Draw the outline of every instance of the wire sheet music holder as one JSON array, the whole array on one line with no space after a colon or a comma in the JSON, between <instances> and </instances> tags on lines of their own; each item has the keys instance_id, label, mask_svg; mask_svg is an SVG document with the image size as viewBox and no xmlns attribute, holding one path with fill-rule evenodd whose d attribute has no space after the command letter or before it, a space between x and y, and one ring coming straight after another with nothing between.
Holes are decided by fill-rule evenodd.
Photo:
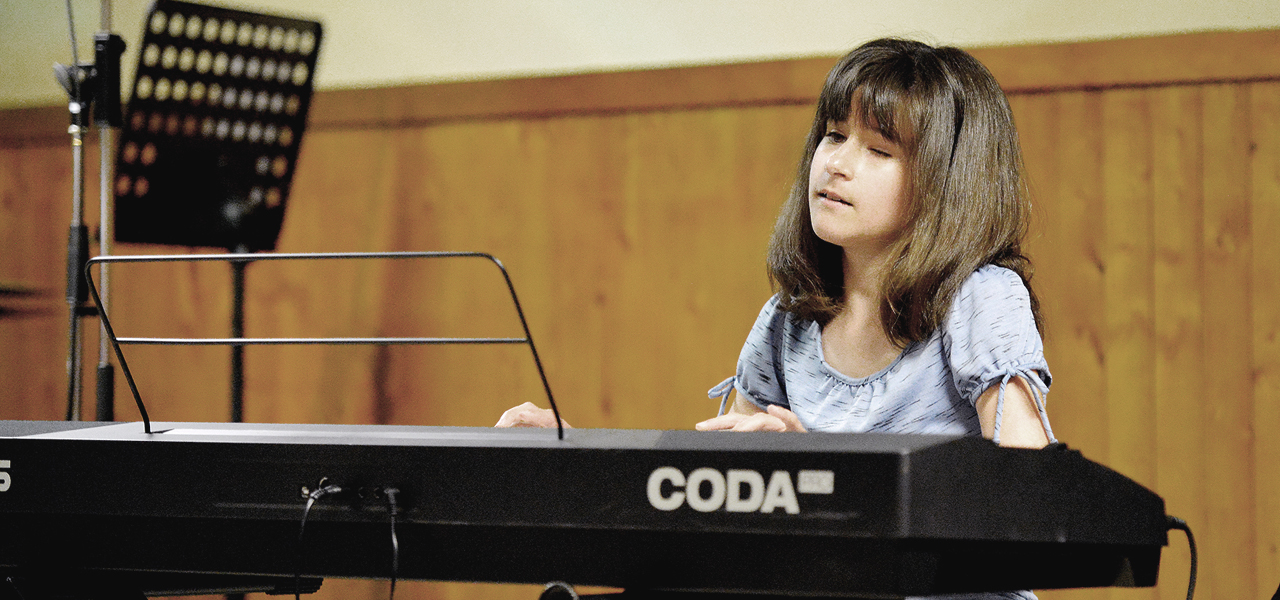
<instances>
[{"instance_id":1,"label":"wire sheet music holder","mask_svg":"<svg viewBox=\"0 0 1280 600\"><path fill-rule=\"evenodd\" d=\"M89 260L85 270L89 291L99 310L104 329L110 341L143 420L146 433L151 433L150 420L121 348L125 344L158 345L222 345L233 346L256 345L382 345L465 344L524 344L528 346L550 406L557 420L558 439L564 440L564 427L513 283L504 265L495 256L480 252L372 252L358 253L262 254L250 256L239 254L116 256L101 256ZM381 259L451 259L472 258L488 260L498 268L504 280L524 334L522 338L481 337L477 338L400 337L344 338L321 337L307 338L156 338L118 337L104 308L92 275L93 267L98 264L120 263L195 262L246 262L269 261Z\"/></svg>"},{"instance_id":2,"label":"wire sheet music holder","mask_svg":"<svg viewBox=\"0 0 1280 600\"><path fill-rule=\"evenodd\" d=\"M136 74L117 152L115 239L122 242L214 247L245 251L272 250L276 247L312 94L313 82L322 30L319 22L246 12L173 0L156 0L146 18Z\"/></svg>"}]
</instances>

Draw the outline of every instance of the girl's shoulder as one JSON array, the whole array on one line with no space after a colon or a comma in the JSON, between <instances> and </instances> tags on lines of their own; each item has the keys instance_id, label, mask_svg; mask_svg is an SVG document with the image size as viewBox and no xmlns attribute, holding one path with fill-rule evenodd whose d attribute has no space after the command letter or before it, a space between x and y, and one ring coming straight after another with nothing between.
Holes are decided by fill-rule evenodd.
<instances>
[{"instance_id":1,"label":"girl's shoulder","mask_svg":"<svg viewBox=\"0 0 1280 600\"><path fill-rule=\"evenodd\" d=\"M959 380L968 379L985 383L989 375L1002 373L1011 368L1028 368L1043 372L1047 381L1048 368L1044 363L1042 342L1031 305L1030 293L1022 279L1016 272L999 266L987 265L975 271L965 282L953 303L942 335L944 346Z\"/></svg>"},{"instance_id":2,"label":"girl's shoulder","mask_svg":"<svg viewBox=\"0 0 1280 600\"><path fill-rule=\"evenodd\" d=\"M1010 375L1036 375L1043 384L1036 387L1046 392L1051 379L1028 288L1017 272L990 264L977 270L965 281L953 304L942 335L942 340L958 392L972 403L986 389Z\"/></svg>"},{"instance_id":3,"label":"girl's shoulder","mask_svg":"<svg viewBox=\"0 0 1280 600\"><path fill-rule=\"evenodd\" d=\"M1019 274L1008 268L992 264L987 264L974 271L961 286L957 299L967 296L972 299L996 301L1008 300L1017 301L1025 297L1029 301L1030 295L1025 283Z\"/></svg>"},{"instance_id":4,"label":"girl's shoulder","mask_svg":"<svg viewBox=\"0 0 1280 600\"><path fill-rule=\"evenodd\" d=\"M953 302L942 333L948 346L974 348L1000 348L1016 354L1031 351L1040 346L1040 339L1031 305L1030 294L1021 277L1010 269L993 265L987 265L978 269L965 281Z\"/></svg>"},{"instance_id":5,"label":"girl's shoulder","mask_svg":"<svg viewBox=\"0 0 1280 600\"><path fill-rule=\"evenodd\" d=\"M776 329L790 332L790 331L807 329L813 324L812 320L803 317L785 307L784 299L781 293L774 293L765 303L760 311L754 326L757 329Z\"/></svg>"},{"instance_id":6,"label":"girl's shoulder","mask_svg":"<svg viewBox=\"0 0 1280 600\"><path fill-rule=\"evenodd\" d=\"M996 265L988 264L977 269L965 280L952 302L944 328L954 333L958 326L967 329L986 330L1008 334L1007 327L1014 324L1020 332L1029 324L1035 331L1035 318L1031 304L1031 294L1021 276L1013 270ZM962 327L967 322L970 327Z\"/></svg>"}]
</instances>

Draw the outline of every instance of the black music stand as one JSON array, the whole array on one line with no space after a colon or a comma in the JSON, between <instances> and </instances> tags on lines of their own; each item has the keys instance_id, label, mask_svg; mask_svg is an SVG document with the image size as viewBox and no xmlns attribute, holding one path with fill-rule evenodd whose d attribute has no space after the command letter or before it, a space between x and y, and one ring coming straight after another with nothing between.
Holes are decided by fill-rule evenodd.
<instances>
[{"instance_id":1,"label":"black music stand","mask_svg":"<svg viewBox=\"0 0 1280 600\"><path fill-rule=\"evenodd\" d=\"M174 0L156 0L146 18L135 79L116 156L115 198L115 241L122 242L225 248L238 254L275 249L310 105L322 26L314 21L253 13ZM252 260L233 261L233 337L243 337L244 268ZM242 421L243 346L232 346L232 421Z\"/></svg>"},{"instance_id":2,"label":"black music stand","mask_svg":"<svg viewBox=\"0 0 1280 600\"><path fill-rule=\"evenodd\" d=\"M115 237L116 241L265 251L275 249L310 103L322 26L317 22L257 14L172 0L157 0L146 19L136 75L117 155Z\"/></svg>"}]
</instances>

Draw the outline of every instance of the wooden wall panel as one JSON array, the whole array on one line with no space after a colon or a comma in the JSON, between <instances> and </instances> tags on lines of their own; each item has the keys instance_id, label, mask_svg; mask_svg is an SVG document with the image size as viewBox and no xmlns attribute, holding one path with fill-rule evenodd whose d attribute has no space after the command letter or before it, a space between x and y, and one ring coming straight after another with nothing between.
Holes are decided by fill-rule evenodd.
<instances>
[{"instance_id":1,"label":"wooden wall panel","mask_svg":"<svg viewBox=\"0 0 1280 600\"><path fill-rule=\"evenodd\" d=\"M1280 230L1280 83L1251 85L1252 126L1251 181L1252 270L1250 274L1253 366L1252 379L1254 454L1256 565L1255 583L1259 596L1265 597L1265 593L1280 581L1280 520L1274 517L1280 513L1280 437L1272 434L1280 423L1280 302L1280 238L1273 233Z\"/></svg>"},{"instance_id":2,"label":"wooden wall panel","mask_svg":"<svg viewBox=\"0 0 1280 600\"><path fill-rule=\"evenodd\" d=\"M1152 182L1154 153L1152 135L1151 92L1144 90L1118 90L1103 96L1101 130L1104 136L1102 159L1102 182L1105 199L1102 256L1107 258L1103 269L1105 308L1105 355L1104 366L1106 413L1109 423L1108 464L1147 486L1156 485L1156 417L1158 405L1154 391L1154 296L1153 265L1155 201Z\"/></svg>"},{"instance_id":3,"label":"wooden wall panel","mask_svg":"<svg viewBox=\"0 0 1280 600\"><path fill-rule=\"evenodd\" d=\"M381 192L340 191L327 185L326 202L365 206L361 214L342 215L342 222L354 229L384 227L389 250L477 250L495 253L511 270L552 384L566 413L580 426L686 427L714 412L714 402L697 398L731 371L745 331L769 293L761 265L772 216L789 185L798 143L809 118L808 109L768 108L450 124L431 128L396 130L378 144L396 149L382 160L383 176L361 165L369 159L344 160L355 144L340 132L318 131L307 143L307 156L326 173L341 162L348 173L396 181ZM480 348L394 348L351 359L365 368L386 370L389 415L394 422L489 425L505 407L522 400L546 403L527 349L484 347ZM386 333L405 322L421 325L420 335L518 335L518 324L496 270L482 263L448 268L399 263L385 267L367 328ZM295 206L281 243L305 245L295 231L321 231L317 219L331 219L337 207ZM284 293L270 288L304 285L299 277L285 274L249 291L269 310ZM271 319L282 336L299 320L277 310ZM724 297L754 297L733 312L724 310ZM327 277L336 294L355 292L342 277ZM302 399L322 392L306 386L304 376L292 386ZM269 399L280 393L275 383L261 394Z\"/></svg>"},{"instance_id":4,"label":"wooden wall panel","mask_svg":"<svg viewBox=\"0 0 1280 600\"><path fill-rule=\"evenodd\" d=\"M716 410L704 391L731 373L745 333L769 292L763 265L768 232L791 180L815 95L830 58L747 65L321 93L301 155L280 251L476 250L494 253L509 267L556 398L575 426L686 428ZM1161 493L1170 512L1191 522L1201 544L1200 598L1265 598L1280 582L1280 444L1268 433L1280 426L1280 246L1280 54L1280 32L1248 32L977 50L1009 90L1025 153L1038 217L1028 244L1046 317L1046 347L1055 380L1048 408L1059 439ZM249 421L490 425L505 407L527 400L546 404L527 347L466 347L277 347L248 349L246 414ZM480 260L449 262L254 263L248 267L248 333L252 336L518 336L520 328L496 269ZM50 111L0 111L0 279L51 291L32 303L50 313L0 322L0 417L58 419L62 415L65 308L61 302L70 163L61 125L46 128ZM226 336L230 309L229 267L219 264L120 267L112 273L119 328L138 335ZM229 412L226 348L128 348L154 419L223 421ZM1173 533L1156 589L1047 591L1045 599L1183 598L1190 559L1182 535ZM397 595L431 599L531 598L537 587L406 582ZM382 582L331 582L318 597L381 598ZM136 418L122 381L117 392L117 415ZM187 253L189 249L121 246L117 253Z\"/></svg>"},{"instance_id":5,"label":"wooden wall panel","mask_svg":"<svg viewBox=\"0 0 1280 600\"><path fill-rule=\"evenodd\" d=\"M1203 273L1199 248L1201 240L1202 199L1201 100L1199 89L1170 89L1159 95L1153 110L1153 146L1156 152L1153 175L1158 208L1154 219L1156 260L1153 270L1155 287L1156 377L1155 393L1160 404L1158 412L1157 487L1165 498L1167 511L1195 523L1206 523L1203 406L1203 352L1200 345L1203 317L1201 306ZM1187 573L1189 562L1180 551L1173 551L1165 562L1167 571ZM1174 591L1162 589L1161 598L1171 598L1177 595Z\"/></svg>"},{"instance_id":6,"label":"wooden wall panel","mask_svg":"<svg viewBox=\"0 0 1280 600\"><path fill-rule=\"evenodd\" d=\"M1152 160L1150 93L1145 90L1118 90L1102 96L1101 132L1103 136L1101 181L1105 200L1101 245L1104 310L1104 346L1103 375L1105 385L1103 413L1107 421L1107 465L1149 487L1156 487L1157 400L1154 391L1154 357L1150 351L1154 344L1153 221ZM1111 598L1155 599L1155 589L1111 591Z\"/></svg>"},{"instance_id":7,"label":"wooden wall panel","mask_svg":"<svg viewBox=\"0 0 1280 600\"><path fill-rule=\"evenodd\" d=\"M1033 240L1030 252L1033 261L1042 261L1036 282L1046 311L1053 319L1046 334L1046 355L1053 370L1070 374L1054 381L1055 434L1088 453L1103 456L1108 455L1109 423L1098 416L1106 415L1104 265L1103 258L1104 209L1102 165L1096 158L1102 154L1101 96L1093 92L1070 92L1044 97L1039 124L1047 120L1048 134L1055 142L1042 154L1027 157L1032 193L1043 201L1054 200L1043 209L1053 225L1045 228L1044 238ZM1053 174L1041 181L1039 168L1053 163ZM1071 402L1059 408L1058 402Z\"/></svg>"},{"instance_id":8,"label":"wooden wall panel","mask_svg":"<svg viewBox=\"0 0 1280 600\"><path fill-rule=\"evenodd\" d=\"M0 149L0 239L5 243L0 255L0 282L37 291L39 295L20 302L1 297L15 308L31 311L0 319L0 378L8 395L3 405L9 418L32 419L48 418L61 419L65 414L68 310L65 301L66 238L71 216L71 156L69 143L64 146L47 145Z\"/></svg>"},{"instance_id":9,"label":"wooden wall panel","mask_svg":"<svg viewBox=\"0 0 1280 600\"><path fill-rule=\"evenodd\" d=\"M1206 425L1205 438L1215 441L1206 446L1206 462L1219 467L1206 470L1209 519L1206 525L1206 555L1218 561L1209 595L1218 598L1250 598L1260 596L1254 586L1254 532L1253 427L1251 302L1250 161L1250 105L1247 85L1212 85L1204 90L1204 217L1202 249L1204 257L1204 391L1201 396Z\"/></svg>"}]
</instances>

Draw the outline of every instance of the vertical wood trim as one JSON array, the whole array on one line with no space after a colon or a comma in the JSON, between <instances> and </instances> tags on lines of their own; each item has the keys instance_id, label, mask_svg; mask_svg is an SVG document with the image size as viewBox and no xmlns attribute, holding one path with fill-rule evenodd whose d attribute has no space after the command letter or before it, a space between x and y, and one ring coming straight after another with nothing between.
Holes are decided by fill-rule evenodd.
<instances>
[{"instance_id":1,"label":"vertical wood trim","mask_svg":"<svg viewBox=\"0 0 1280 600\"><path fill-rule=\"evenodd\" d=\"M1264 597L1280 587L1280 484L1280 435L1276 435L1280 422L1280 234L1280 149L1280 83L1250 85L1252 110L1251 205L1252 248L1251 295L1253 371L1252 386L1255 460L1253 474L1255 485L1256 577L1257 597Z\"/></svg>"},{"instance_id":2,"label":"vertical wood trim","mask_svg":"<svg viewBox=\"0 0 1280 600\"><path fill-rule=\"evenodd\" d=\"M1216 563L1210 596L1220 598L1257 598L1254 587L1253 438L1251 295L1250 288L1250 115L1247 85L1216 85L1204 87L1204 289L1204 383L1202 403L1205 416L1206 460L1215 467L1207 471L1208 510L1206 555Z\"/></svg>"},{"instance_id":3,"label":"vertical wood trim","mask_svg":"<svg viewBox=\"0 0 1280 600\"><path fill-rule=\"evenodd\" d=\"M1034 150L1034 161L1043 169L1030 173L1034 196L1046 199L1043 217L1052 224L1033 260L1052 256L1051 263L1039 266L1048 286L1040 292L1054 310L1049 343L1052 349L1051 369L1071 375L1055 382L1054 395L1060 402L1070 402L1055 414L1055 434L1094 456L1107 456L1108 434L1106 421L1104 355L1103 340L1105 320L1102 247L1104 226L1101 165L1102 148L1100 95L1090 92L1074 92L1056 95L1050 101L1023 103L1036 114L1029 114L1035 137L1046 136ZM1052 172L1042 168L1049 160L1055 165Z\"/></svg>"},{"instance_id":4,"label":"vertical wood trim","mask_svg":"<svg viewBox=\"0 0 1280 600\"><path fill-rule=\"evenodd\" d=\"M1105 191L1105 258L1104 283L1106 306L1105 365L1107 416L1116 425L1110 429L1109 465L1149 487L1156 486L1156 421L1157 401L1155 392L1153 342L1154 299L1153 264L1153 164L1151 100L1153 93L1147 90L1123 90L1104 95L1102 129L1104 137L1102 178Z\"/></svg>"},{"instance_id":5,"label":"vertical wood trim","mask_svg":"<svg viewBox=\"0 0 1280 600\"><path fill-rule=\"evenodd\" d=\"M1167 511L1192 523L1206 523L1206 443L1211 441L1205 434L1203 420L1203 352L1202 267L1201 260L1203 204L1202 195L1203 156L1201 143L1202 101L1199 88L1176 88L1164 91L1152 108L1154 161L1153 166L1154 196L1157 200L1153 223L1156 236L1153 280L1155 284L1155 389L1158 402L1157 492L1165 498ZM1162 570L1171 573L1189 573L1189 556L1181 546L1173 546L1164 556ZM1159 596L1165 600L1185 597L1185 591L1162 586Z\"/></svg>"}]
</instances>

